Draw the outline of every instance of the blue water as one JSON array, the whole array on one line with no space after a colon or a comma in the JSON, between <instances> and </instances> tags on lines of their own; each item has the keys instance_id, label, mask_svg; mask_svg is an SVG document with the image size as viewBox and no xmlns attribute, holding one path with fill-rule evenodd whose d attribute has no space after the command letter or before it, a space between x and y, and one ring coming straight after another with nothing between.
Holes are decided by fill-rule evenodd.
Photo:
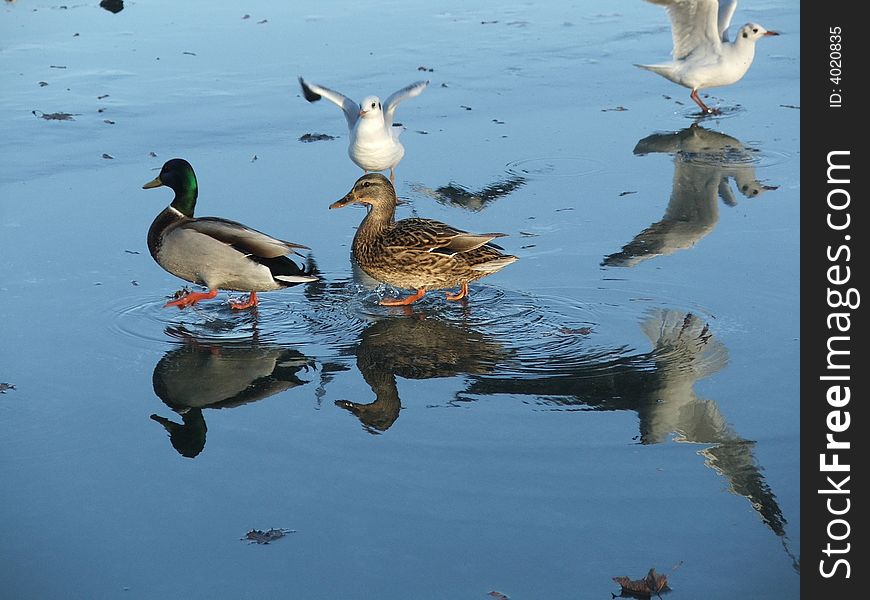
<instances>
[{"instance_id":1,"label":"blue water","mask_svg":"<svg viewBox=\"0 0 870 600\"><path fill-rule=\"evenodd\" d=\"M460 3L330 2L312 5L128 2L115 14L93 2L67 5L21 0L0 6L0 149L0 312L0 541L0 596L12 598L490 598L607 598L621 590L612 577L642 578L652 566L669 577L672 598L796 598L799 584L799 15L796 3L774 0L740 4L734 24L753 20L784 34L759 42L755 64L741 82L709 93L724 115L697 121L688 91L632 64L666 60L672 43L665 11L645 2ZM467 230L505 232L499 243L519 261L472 286L468 303L448 303L435 291L408 310L377 306L378 297L398 293L360 278L349 262L350 243L363 210L326 210L362 173L346 156L346 125L335 105L304 101L295 78L300 75L358 99L429 78L428 90L398 107L406 154L396 171L401 217L425 215ZM227 217L309 247L322 281L262 295L259 309L238 315L227 307L227 292L184 312L161 306L183 283L153 263L144 240L152 218L172 200L169 189L141 190L165 161L178 155L191 161L201 185L197 214ZM267 546L241 540L249 530L293 530ZM305 133L331 135L335 140L300 142ZM53 113L69 113L73 120L46 120Z\"/></svg>"}]
</instances>

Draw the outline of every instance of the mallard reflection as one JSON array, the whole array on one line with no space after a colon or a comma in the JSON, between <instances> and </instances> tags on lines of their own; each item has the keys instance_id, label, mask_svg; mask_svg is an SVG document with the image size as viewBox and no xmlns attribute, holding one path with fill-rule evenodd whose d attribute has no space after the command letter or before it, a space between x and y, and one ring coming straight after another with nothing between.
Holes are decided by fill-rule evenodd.
<instances>
[{"instance_id":1,"label":"mallard reflection","mask_svg":"<svg viewBox=\"0 0 870 600\"><path fill-rule=\"evenodd\" d=\"M348 410L358 417L368 432L375 433L386 431L398 418L401 406L396 379L396 375L408 379L424 379L491 372L511 354L500 343L479 332L461 325L448 323L424 313L412 313L409 308L407 316L386 318L375 322L362 332L356 349L357 367L376 396L375 401L367 404L343 400L336 401L336 405Z\"/></svg>"},{"instance_id":2,"label":"mallard reflection","mask_svg":"<svg viewBox=\"0 0 870 600\"><path fill-rule=\"evenodd\" d=\"M739 192L746 197L755 197L776 187L762 184L755 175L756 152L735 138L694 125L675 133L654 134L640 140L634 150L634 154L641 155L654 152L673 153L675 166L671 196L663 218L642 231L620 251L604 258L601 266L630 267L644 260L691 247L713 230L719 219L718 198L731 207L738 204L731 185L732 178Z\"/></svg>"},{"instance_id":3,"label":"mallard reflection","mask_svg":"<svg viewBox=\"0 0 870 600\"><path fill-rule=\"evenodd\" d=\"M313 360L290 348L259 342L256 337L245 341L221 341L197 338L182 328L169 328L166 333L182 340L182 344L166 353L156 365L152 377L154 392L166 405L181 416L182 424L155 414L150 417L164 427L169 434L172 446L183 456L193 458L201 452L205 444L207 427L201 410L205 408L230 408L256 401L307 383L298 377L299 372L313 367Z\"/></svg>"},{"instance_id":4,"label":"mallard reflection","mask_svg":"<svg viewBox=\"0 0 870 600\"><path fill-rule=\"evenodd\" d=\"M695 314L661 309L649 313L641 325L653 348L646 354L615 356L600 351L568 356L542 357L523 361L521 367L525 373L473 375L464 393L469 396L502 394L534 396L541 404L565 409L580 408L591 410L634 410L639 415L640 439L641 444L656 444L672 437L679 442L703 444L707 446L700 451L708 465L728 480L731 490L749 500L767 526L784 540L786 523L775 496L767 484L753 454L754 443L739 436L727 422L714 400L699 398L694 390L696 382L721 370L727 363L728 351L714 336L707 323Z\"/></svg>"},{"instance_id":5,"label":"mallard reflection","mask_svg":"<svg viewBox=\"0 0 870 600\"><path fill-rule=\"evenodd\" d=\"M516 175L494 182L476 191L470 189L455 182L451 182L434 190L418 184L411 187L417 192L434 198L439 203L450 206L458 206L468 210L477 212L482 210L490 203L500 198L505 197L526 184L527 179Z\"/></svg>"}]
</instances>

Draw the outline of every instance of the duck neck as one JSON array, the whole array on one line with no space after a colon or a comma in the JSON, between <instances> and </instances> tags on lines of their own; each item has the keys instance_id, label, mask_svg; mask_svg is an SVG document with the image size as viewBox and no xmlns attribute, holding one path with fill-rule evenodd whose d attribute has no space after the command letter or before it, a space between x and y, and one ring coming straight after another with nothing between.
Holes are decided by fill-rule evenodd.
<instances>
[{"instance_id":1,"label":"duck neck","mask_svg":"<svg viewBox=\"0 0 870 600\"><path fill-rule=\"evenodd\" d=\"M190 172L181 186L174 188L175 196L171 206L181 213L186 217L193 218L196 202L198 195L198 185L194 174Z\"/></svg>"},{"instance_id":2,"label":"duck neck","mask_svg":"<svg viewBox=\"0 0 870 600\"><path fill-rule=\"evenodd\" d=\"M388 204L372 204L367 215L359 227L355 236L355 244L371 242L394 224L395 206L392 202Z\"/></svg>"}]
</instances>

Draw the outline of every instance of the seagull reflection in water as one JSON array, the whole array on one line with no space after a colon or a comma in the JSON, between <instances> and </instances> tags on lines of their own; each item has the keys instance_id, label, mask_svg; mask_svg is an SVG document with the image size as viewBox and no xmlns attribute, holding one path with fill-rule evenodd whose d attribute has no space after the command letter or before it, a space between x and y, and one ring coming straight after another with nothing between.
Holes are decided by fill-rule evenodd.
<instances>
[{"instance_id":1,"label":"seagull reflection in water","mask_svg":"<svg viewBox=\"0 0 870 600\"><path fill-rule=\"evenodd\" d=\"M416 183L411 186L414 191L434 198L437 202L449 206L457 206L475 212L481 211L492 202L498 199L509 195L526 184L527 179L516 175L494 182L476 191L470 189L452 181L447 185L432 189Z\"/></svg>"},{"instance_id":2,"label":"seagull reflection in water","mask_svg":"<svg viewBox=\"0 0 870 600\"><path fill-rule=\"evenodd\" d=\"M752 198L777 187L763 184L756 177L757 151L747 147L736 138L694 125L674 133L654 134L640 140L634 149L634 155L644 155L650 153L673 153L675 166L672 189L668 206L661 220L652 224L641 232L619 252L606 256L600 265L614 267L630 267L650 258L669 254L692 247L713 230L719 220L718 197L728 206L736 206L737 201L731 186L732 179L743 196Z\"/></svg>"}]
</instances>

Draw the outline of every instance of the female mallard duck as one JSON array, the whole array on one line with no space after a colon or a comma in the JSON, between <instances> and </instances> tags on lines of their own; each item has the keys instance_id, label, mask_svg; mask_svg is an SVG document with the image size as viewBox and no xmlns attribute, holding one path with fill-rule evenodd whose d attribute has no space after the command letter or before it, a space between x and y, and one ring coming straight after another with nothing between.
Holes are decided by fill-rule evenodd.
<instances>
[{"instance_id":1,"label":"female mallard duck","mask_svg":"<svg viewBox=\"0 0 870 600\"><path fill-rule=\"evenodd\" d=\"M395 287L415 289L417 293L402 299L384 299L379 303L390 306L411 304L424 296L427 290L460 287L458 294L446 294L447 300L459 300L467 296L469 283L499 270L517 260L516 256L502 254L491 240L506 235L501 233L473 234L462 231L435 220L416 218L394 221L397 198L392 184L381 174L374 173L365 175L357 180L353 188L346 196L330 205L330 209L356 204L370 205L370 209L353 238L352 253L360 267L371 277Z\"/></svg>"},{"instance_id":2,"label":"female mallard duck","mask_svg":"<svg viewBox=\"0 0 870 600\"><path fill-rule=\"evenodd\" d=\"M277 239L233 221L215 217L193 218L198 193L197 180L192 167L186 160L176 158L166 162L157 178L143 185L144 190L166 185L176 193L172 203L156 217L149 230L147 240L149 251L157 263L170 273L185 280L208 288L208 292L190 292L166 305L184 308L204 299L215 298L218 289L251 292L247 300L229 304L234 309L250 308L258 304L256 291L269 291L317 280L285 255L293 249L307 247Z\"/></svg>"}]
</instances>

